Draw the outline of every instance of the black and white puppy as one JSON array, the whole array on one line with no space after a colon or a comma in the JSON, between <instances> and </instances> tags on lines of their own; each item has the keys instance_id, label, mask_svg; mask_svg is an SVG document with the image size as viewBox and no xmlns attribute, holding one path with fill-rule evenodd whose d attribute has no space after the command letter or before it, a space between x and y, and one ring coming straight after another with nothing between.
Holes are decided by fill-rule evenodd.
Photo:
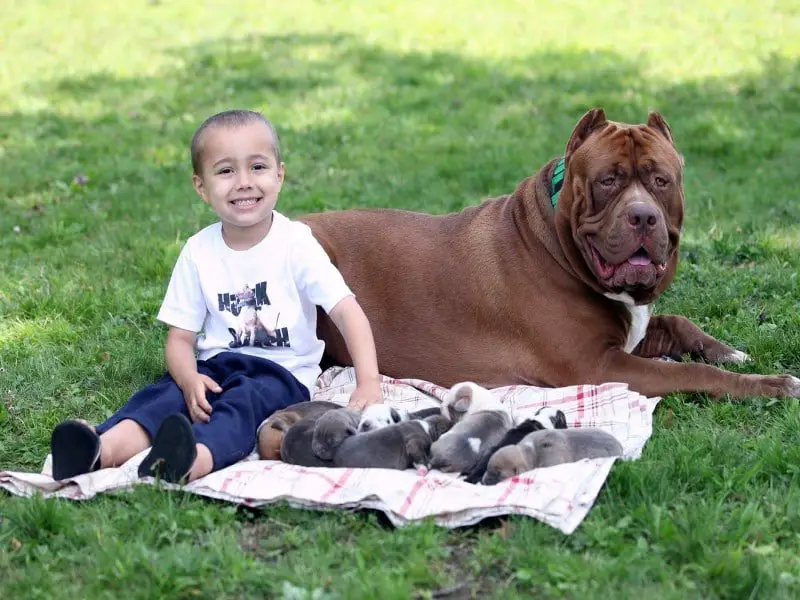
<instances>
[{"instance_id":1,"label":"black and white puppy","mask_svg":"<svg viewBox=\"0 0 800 600\"><path fill-rule=\"evenodd\" d=\"M405 421L409 419L409 414L405 411L401 409L396 409L386 404L380 403L371 405L365 408L361 415L358 425L357 430L360 433L371 431L397 423Z\"/></svg>"},{"instance_id":2,"label":"black and white puppy","mask_svg":"<svg viewBox=\"0 0 800 600\"><path fill-rule=\"evenodd\" d=\"M596 428L584 429L542 430L527 434L520 443L501 448L492 455L482 480L484 485L492 485L509 478L531 470L592 458L619 456L623 454L623 448L617 439L606 431Z\"/></svg>"},{"instance_id":3,"label":"black and white puppy","mask_svg":"<svg viewBox=\"0 0 800 600\"><path fill-rule=\"evenodd\" d=\"M513 425L509 409L494 398L489 391L471 382L464 382L455 385L450 389L442 407L442 414L451 420L457 421L453 427L432 444L430 451L431 457L429 468L451 473L468 473L474 466L483 448L495 446Z\"/></svg>"},{"instance_id":4,"label":"black and white puppy","mask_svg":"<svg viewBox=\"0 0 800 600\"><path fill-rule=\"evenodd\" d=\"M464 480L469 483L477 483L481 481L492 455L502 447L518 444L524 437L533 432L548 429L567 429L566 415L561 410L550 407L541 407L532 418L523 421L508 431L497 444L485 447L476 463Z\"/></svg>"},{"instance_id":5,"label":"black and white puppy","mask_svg":"<svg viewBox=\"0 0 800 600\"><path fill-rule=\"evenodd\" d=\"M335 410L328 411L319 418L314 429L310 446L311 451L320 459L324 461L332 461L339 447L346 438L357 435L361 411L349 408L340 408Z\"/></svg>"},{"instance_id":6,"label":"black and white puppy","mask_svg":"<svg viewBox=\"0 0 800 600\"><path fill-rule=\"evenodd\" d=\"M333 464L338 467L367 468L379 468L405 470L413 466L427 465L430 446L435 441L452 426L452 422L439 413L421 420L410 420L355 435L344 440L337 450Z\"/></svg>"}]
</instances>

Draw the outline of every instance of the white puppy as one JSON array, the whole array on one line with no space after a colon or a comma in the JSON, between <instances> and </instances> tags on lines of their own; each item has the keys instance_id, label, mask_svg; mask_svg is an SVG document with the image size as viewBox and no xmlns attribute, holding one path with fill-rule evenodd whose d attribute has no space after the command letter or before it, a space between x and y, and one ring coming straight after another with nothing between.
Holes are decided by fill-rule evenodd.
<instances>
[{"instance_id":1,"label":"white puppy","mask_svg":"<svg viewBox=\"0 0 800 600\"><path fill-rule=\"evenodd\" d=\"M393 408L386 404L381 403L368 406L362 413L357 430L360 433L376 430L390 425L408 420L409 416L406 410Z\"/></svg>"}]
</instances>

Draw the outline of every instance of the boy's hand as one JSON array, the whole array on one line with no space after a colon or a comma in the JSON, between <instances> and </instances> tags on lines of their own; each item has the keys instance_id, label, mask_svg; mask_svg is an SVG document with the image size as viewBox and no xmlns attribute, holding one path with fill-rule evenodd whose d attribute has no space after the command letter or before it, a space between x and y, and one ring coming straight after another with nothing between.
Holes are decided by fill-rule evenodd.
<instances>
[{"instance_id":1,"label":"boy's hand","mask_svg":"<svg viewBox=\"0 0 800 600\"><path fill-rule=\"evenodd\" d=\"M187 406L192 422L197 423L206 423L210 421L210 415L212 411L212 407L206 398L206 391L209 390L216 393L221 393L223 390L214 380L207 376L199 373L191 375L188 381L183 384L182 389Z\"/></svg>"},{"instance_id":2,"label":"boy's hand","mask_svg":"<svg viewBox=\"0 0 800 600\"><path fill-rule=\"evenodd\" d=\"M348 403L348 407L358 410L362 410L368 406L375 404L383 403L383 398L380 384L377 380L362 384L358 384L356 388L351 395Z\"/></svg>"}]
</instances>

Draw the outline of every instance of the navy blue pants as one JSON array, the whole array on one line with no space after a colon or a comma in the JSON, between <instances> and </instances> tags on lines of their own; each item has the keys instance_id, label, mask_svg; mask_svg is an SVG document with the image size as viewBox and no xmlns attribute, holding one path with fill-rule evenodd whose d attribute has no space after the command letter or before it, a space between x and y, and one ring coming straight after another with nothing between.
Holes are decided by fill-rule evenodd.
<instances>
[{"instance_id":1,"label":"navy blue pants","mask_svg":"<svg viewBox=\"0 0 800 600\"><path fill-rule=\"evenodd\" d=\"M208 447L213 458L213 470L223 469L249 455L256 443L256 431L261 422L276 411L297 403L310 400L308 390L288 370L269 360L240 353L222 352L207 360L197 362L198 372L210 377L219 384L223 391L219 394L208 391L206 397L212 408L209 422L192 424L196 441ZM152 440L163 419L170 414L181 413L191 419L182 391L168 372L161 379L134 394L123 407L96 429L100 435L124 419L129 419L139 424L148 434Z\"/></svg>"}]
</instances>

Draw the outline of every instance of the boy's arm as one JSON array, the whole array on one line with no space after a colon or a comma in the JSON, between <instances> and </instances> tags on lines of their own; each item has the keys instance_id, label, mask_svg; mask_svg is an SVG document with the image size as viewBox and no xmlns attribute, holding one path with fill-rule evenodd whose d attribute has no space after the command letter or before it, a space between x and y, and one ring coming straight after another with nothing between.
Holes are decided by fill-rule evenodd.
<instances>
[{"instance_id":1,"label":"boy's arm","mask_svg":"<svg viewBox=\"0 0 800 600\"><path fill-rule=\"evenodd\" d=\"M366 316L355 298L350 295L344 298L336 304L329 314L332 320L342 334L353 362L356 374L356 389L351 396L349 406L358 409L362 409L369 405L383 402L375 346L371 328Z\"/></svg>"},{"instance_id":2,"label":"boy's arm","mask_svg":"<svg viewBox=\"0 0 800 600\"><path fill-rule=\"evenodd\" d=\"M212 409L206 398L206 389L220 394L223 390L214 380L205 375L198 373L195 352L196 333L176 327L170 327L165 346L165 358L168 371L183 393L191 418L193 422L209 422Z\"/></svg>"}]
</instances>

